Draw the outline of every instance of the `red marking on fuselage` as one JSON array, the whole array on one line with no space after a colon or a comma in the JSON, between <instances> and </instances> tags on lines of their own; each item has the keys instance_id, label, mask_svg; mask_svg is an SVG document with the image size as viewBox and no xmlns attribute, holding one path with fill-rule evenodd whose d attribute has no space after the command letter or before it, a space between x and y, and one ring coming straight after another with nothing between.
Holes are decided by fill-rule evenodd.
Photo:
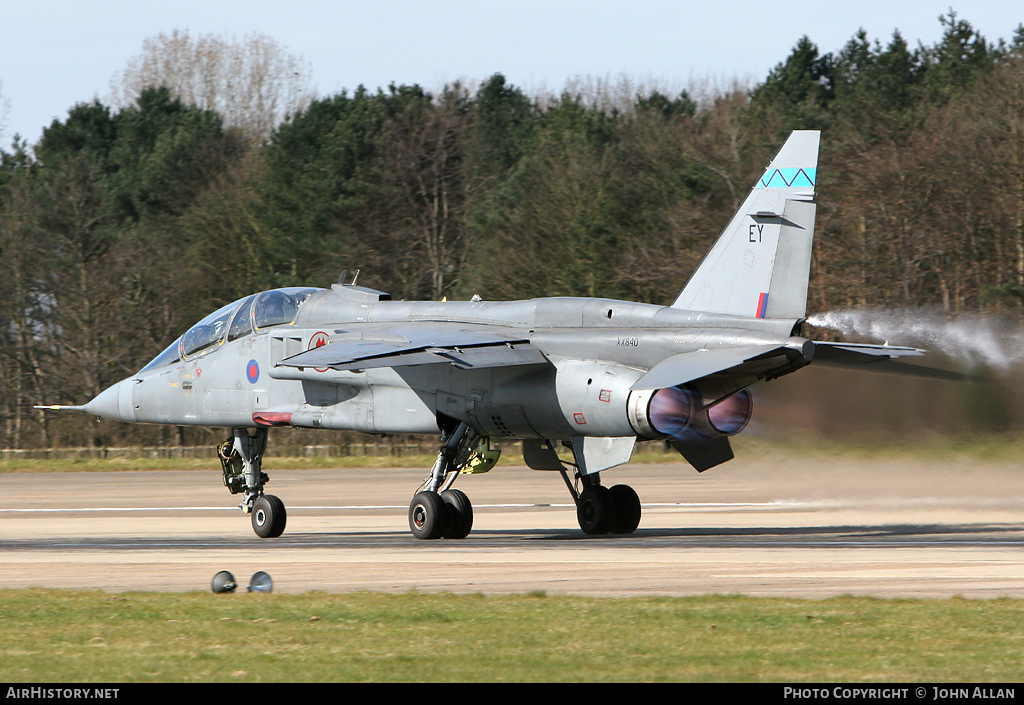
<instances>
[{"instance_id":1,"label":"red marking on fuselage","mask_svg":"<svg viewBox=\"0 0 1024 705\"><path fill-rule=\"evenodd\" d=\"M291 421L292 413L288 412L257 412L252 414L252 418L254 422L261 426L269 426L278 427L291 425Z\"/></svg>"}]
</instances>

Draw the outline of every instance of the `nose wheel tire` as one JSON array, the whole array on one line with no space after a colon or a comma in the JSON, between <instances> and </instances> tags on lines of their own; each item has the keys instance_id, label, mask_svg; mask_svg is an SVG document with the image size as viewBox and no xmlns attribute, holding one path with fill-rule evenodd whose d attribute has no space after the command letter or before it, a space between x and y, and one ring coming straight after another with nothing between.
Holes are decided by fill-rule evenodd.
<instances>
[{"instance_id":1,"label":"nose wheel tire","mask_svg":"<svg viewBox=\"0 0 1024 705\"><path fill-rule=\"evenodd\" d=\"M251 517L252 526L256 534L262 538L277 538L284 532L287 517L284 503L274 495L263 495L256 500L252 508Z\"/></svg>"},{"instance_id":2,"label":"nose wheel tire","mask_svg":"<svg viewBox=\"0 0 1024 705\"><path fill-rule=\"evenodd\" d=\"M414 537L423 540L431 540L441 538L451 523L451 512L448 505L437 492L429 491L424 491L415 495L410 505L409 514L409 526Z\"/></svg>"}]
</instances>

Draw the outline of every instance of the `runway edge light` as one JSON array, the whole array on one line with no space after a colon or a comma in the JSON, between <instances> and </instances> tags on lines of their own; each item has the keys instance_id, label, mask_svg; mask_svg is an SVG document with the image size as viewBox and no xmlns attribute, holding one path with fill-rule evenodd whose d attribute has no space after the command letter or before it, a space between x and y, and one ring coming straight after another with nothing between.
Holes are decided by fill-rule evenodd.
<instances>
[{"instance_id":1,"label":"runway edge light","mask_svg":"<svg viewBox=\"0 0 1024 705\"><path fill-rule=\"evenodd\" d=\"M213 592L218 594L223 593L234 592L237 587L237 583L231 573L227 571L219 571L213 578L211 582L211 588Z\"/></svg>"},{"instance_id":2,"label":"runway edge light","mask_svg":"<svg viewBox=\"0 0 1024 705\"><path fill-rule=\"evenodd\" d=\"M252 577L248 589L249 592L257 592L268 593L272 592L273 586L271 577L265 571L257 571Z\"/></svg>"}]
</instances>

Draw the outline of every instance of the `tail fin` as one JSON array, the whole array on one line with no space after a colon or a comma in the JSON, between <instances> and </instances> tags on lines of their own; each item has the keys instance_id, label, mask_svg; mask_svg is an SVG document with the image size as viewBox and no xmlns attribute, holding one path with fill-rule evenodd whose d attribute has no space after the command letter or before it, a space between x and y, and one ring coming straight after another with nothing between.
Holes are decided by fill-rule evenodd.
<instances>
[{"instance_id":1,"label":"tail fin","mask_svg":"<svg viewBox=\"0 0 1024 705\"><path fill-rule=\"evenodd\" d=\"M820 131L794 131L749 194L673 304L673 308L760 318L803 318L806 314L806 303L815 216L814 192Z\"/></svg>"}]
</instances>

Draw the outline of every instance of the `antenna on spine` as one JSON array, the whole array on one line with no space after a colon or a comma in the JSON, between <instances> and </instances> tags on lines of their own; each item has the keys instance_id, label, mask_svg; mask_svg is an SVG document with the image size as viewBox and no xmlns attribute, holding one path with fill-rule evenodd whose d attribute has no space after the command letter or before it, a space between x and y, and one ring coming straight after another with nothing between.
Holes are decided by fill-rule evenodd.
<instances>
[{"instance_id":1,"label":"antenna on spine","mask_svg":"<svg viewBox=\"0 0 1024 705\"><path fill-rule=\"evenodd\" d=\"M351 283L346 284L345 280L347 276L349 270L345 268L342 272L337 283L338 285L345 286L355 286L359 275L361 270L359 269L355 270Z\"/></svg>"}]
</instances>

